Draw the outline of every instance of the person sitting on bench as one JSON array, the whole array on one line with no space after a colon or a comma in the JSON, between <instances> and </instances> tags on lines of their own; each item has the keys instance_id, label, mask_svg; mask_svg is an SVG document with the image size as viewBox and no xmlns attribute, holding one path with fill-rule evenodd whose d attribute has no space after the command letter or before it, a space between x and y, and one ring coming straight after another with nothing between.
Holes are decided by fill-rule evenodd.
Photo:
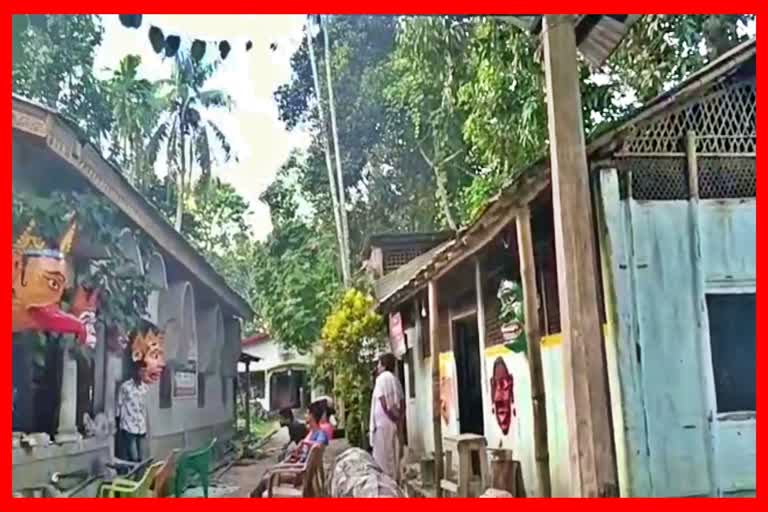
<instances>
[{"instance_id":1,"label":"person sitting on bench","mask_svg":"<svg viewBox=\"0 0 768 512\"><path fill-rule=\"evenodd\" d=\"M305 438L298 445L280 464L301 464L305 463L308 457L310 449L316 444L329 445L329 440L325 432L321 429L319 425L324 413L324 408L321 403L315 402L310 405L308 410L306 419L309 432ZM258 498L262 497L267 488L272 473L271 469L266 471L258 485L249 495L253 498ZM284 475L280 477L280 484L286 484L300 485L302 476L299 474L294 475Z\"/></svg>"}]
</instances>

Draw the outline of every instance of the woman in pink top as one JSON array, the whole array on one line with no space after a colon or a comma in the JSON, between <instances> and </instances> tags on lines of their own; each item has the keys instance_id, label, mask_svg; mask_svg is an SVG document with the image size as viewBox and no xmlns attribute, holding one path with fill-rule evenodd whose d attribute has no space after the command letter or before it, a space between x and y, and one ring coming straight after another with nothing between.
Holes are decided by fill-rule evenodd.
<instances>
[{"instance_id":1,"label":"woman in pink top","mask_svg":"<svg viewBox=\"0 0 768 512\"><path fill-rule=\"evenodd\" d=\"M332 400L328 397L322 397L313 402L320 404L323 410L323 414L318 426L326 435L329 441L333 439L334 429L333 425L329 421L330 417L335 413Z\"/></svg>"}]
</instances>

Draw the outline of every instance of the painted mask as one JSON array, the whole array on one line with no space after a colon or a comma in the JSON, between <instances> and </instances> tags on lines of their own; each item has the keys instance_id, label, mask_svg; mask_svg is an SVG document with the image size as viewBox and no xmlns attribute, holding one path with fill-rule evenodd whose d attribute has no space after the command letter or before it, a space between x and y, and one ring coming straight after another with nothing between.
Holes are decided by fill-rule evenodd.
<instances>
[{"instance_id":1,"label":"painted mask","mask_svg":"<svg viewBox=\"0 0 768 512\"><path fill-rule=\"evenodd\" d=\"M490 383L491 385L491 395L493 406L493 410L499 426L503 434L507 435L510 429L512 419L516 414L514 403L514 391L513 387L514 383L512 375L510 374L503 358L499 357L494 361L493 368L493 372Z\"/></svg>"},{"instance_id":2,"label":"painted mask","mask_svg":"<svg viewBox=\"0 0 768 512\"><path fill-rule=\"evenodd\" d=\"M165 346L164 333L152 325L151 327L137 331L132 340L130 349L133 362L143 366L142 379L145 383L150 384L158 382L166 365L165 354Z\"/></svg>"},{"instance_id":3,"label":"painted mask","mask_svg":"<svg viewBox=\"0 0 768 512\"><path fill-rule=\"evenodd\" d=\"M502 324L502 333L505 344L510 350L517 353L525 351L527 342L525 331L525 323L523 303L523 294L521 285L515 281L502 280L497 295L500 302L500 308L499 319Z\"/></svg>"},{"instance_id":4,"label":"painted mask","mask_svg":"<svg viewBox=\"0 0 768 512\"><path fill-rule=\"evenodd\" d=\"M12 332L35 331L44 331L65 334L74 334L80 343L93 347L96 343L95 326L95 314L98 304L99 293L79 286L76 291L69 313L62 311L60 305L63 294L68 285L68 271L66 259L72 248L76 232L76 225L73 220L59 242L57 248L52 248L41 238L34 234L35 225L33 220L14 244L12 254Z\"/></svg>"}]
</instances>

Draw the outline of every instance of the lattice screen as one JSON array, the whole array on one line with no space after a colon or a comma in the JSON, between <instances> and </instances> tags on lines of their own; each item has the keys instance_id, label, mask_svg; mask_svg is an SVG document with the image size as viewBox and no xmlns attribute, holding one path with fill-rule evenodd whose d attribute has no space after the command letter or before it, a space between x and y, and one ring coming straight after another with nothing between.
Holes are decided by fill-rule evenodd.
<instances>
[{"instance_id":1,"label":"lattice screen","mask_svg":"<svg viewBox=\"0 0 768 512\"><path fill-rule=\"evenodd\" d=\"M387 274L393 271L417 257L425 252L429 248L419 247L408 247L408 248L385 250L384 259L384 273Z\"/></svg>"},{"instance_id":2,"label":"lattice screen","mask_svg":"<svg viewBox=\"0 0 768 512\"><path fill-rule=\"evenodd\" d=\"M629 157L618 159L617 166L620 171L630 173L631 185L631 194L634 199L643 200L686 200L689 196L689 191L687 175L687 164L685 158L665 157Z\"/></svg>"},{"instance_id":3,"label":"lattice screen","mask_svg":"<svg viewBox=\"0 0 768 512\"><path fill-rule=\"evenodd\" d=\"M685 134L689 131L695 131L697 138L697 152L702 155L715 156L733 154L754 154L756 150L756 88L754 80L714 88L708 95L662 117L638 125L618 153L622 155L665 155L685 153Z\"/></svg>"},{"instance_id":4,"label":"lattice screen","mask_svg":"<svg viewBox=\"0 0 768 512\"><path fill-rule=\"evenodd\" d=\"M704 157L698 159L699 185L699 191L701 199L728 198L737 198L756 197L756 158L746 157L742 158Z\"/></svg>"},{"instance_id":5,"label":"lattice screen","mask_svg":"<svg viewBox=\"0 0 768 512\"><path fill-rule=\"evenodd\" d=\"M689 197L688 170L686 155L686 136L689 131L695 132L699 180L699 191L701 199L756 197L756 169L755 162L756 140L756 95L755 80L716 85L707 95L663 116L638 125L625 141L616 155L617 168L627 177L628 188L632 197L639 200L684 200Z\"/></svg>"}]
</instances>

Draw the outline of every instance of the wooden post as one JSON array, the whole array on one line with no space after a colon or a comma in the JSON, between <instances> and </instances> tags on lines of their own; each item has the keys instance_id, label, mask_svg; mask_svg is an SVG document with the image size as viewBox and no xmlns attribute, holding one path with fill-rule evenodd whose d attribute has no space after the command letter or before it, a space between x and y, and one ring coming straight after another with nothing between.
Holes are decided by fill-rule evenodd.
<instances>
[{"instance_id":1,"label":"wooden post","mask_svg":"<svg viewBox=\"0 0 768 512\"><path fill-rule=\"evenodd\" d=\"M549 467L548 438L545 392L540 343L541 336L540 329L537 285L531 227L531 220L530 208L527 206L521 209L516 221L516 227L520 266L520 272L524 298L525 331L527 340L527 354L531 383L531 394L533 409L534 446L537 474L542 497L551 497L551 484Z\"/></svg>"},{"instance_id":2,"label":"wooden post","mask_svg":"<svg viewBox=\"0 0 768 512\"><path fill-rule=\"evenodd\" d=\"M611 425L611 413L605 362L605 350L600 322L596 275L597 271L591 205L582 116L577 51L573 22L565 15L545 15L543 37L552 179L554 220L561 318L564 341L563 348L572 494L582 497L605 497L618 495L618 484Z\"/></svg>"},{"instance_id":3,"label":"wooden post","mask_svg":"<svg viewBox=\"0 0 768 512\"><path fill-rule=\"evenodd\" d=\"M483 282L482 265L479 257L475 259L475 280L477 311L478 337L481 386L483 401L483 411L490 410L491 406L490 386L485 361L486 331L486 323Z\"/></svg>"},{"instance_id":4,"label":"wooden post","mask_svg":"<svg viewBox=\"0 0 768 512\"><path fill-rule=\"evenodd\" d=\"M246 436L250 436L251 430L251 413L250 408L251 386L250 364L250 360L246 361L245 384L245 404L246 426Z\"/></svg>"},{"instance_id":5,"label":"wooden post","mask_svg":"<svg viewBox=\"0 0 768 512\"><path fill-rule=\"evenodd\" d=\"M442 438L440 389L440 367L439 363L440 349L439 337L440 333L440 326L437 282L433 280L428 283L429 319L432 371L432 408L435 468L435 491L437 497L442 497L442 491L440 483L443 478L443 461Z\"/></svg>"},{"instance_id":6,"label":"wooden post","mask_svg":"<svg viewBox=\"0 0 768 512\"><path fill-rule=\"evenodd\" d=\"M694 308L696 319L696 338L702 340L707 338L703 328L706 314L705 283L701 251L701 235L699 205L700 201L698 156L696 147L697 135L693 130L686 132L686 152L689 192L689 218L691 237L692 268L694 269ZM705 440L708 450L713 456L707 457L707 474L711 491L717 497L719 487L716 468L713 461L718 460L718 444L715 440L713 419L716 415L716 411L713 406L716 402L715 385L704 385L704 407L707 412L707 423L705 427L706 438ZM713 375L705 370L711 367L712 356L710 343L703 343L702 348L699 352L700 362L699 366L701 382L709 383L713 382Z\"/></svg>"}]
</instances>

